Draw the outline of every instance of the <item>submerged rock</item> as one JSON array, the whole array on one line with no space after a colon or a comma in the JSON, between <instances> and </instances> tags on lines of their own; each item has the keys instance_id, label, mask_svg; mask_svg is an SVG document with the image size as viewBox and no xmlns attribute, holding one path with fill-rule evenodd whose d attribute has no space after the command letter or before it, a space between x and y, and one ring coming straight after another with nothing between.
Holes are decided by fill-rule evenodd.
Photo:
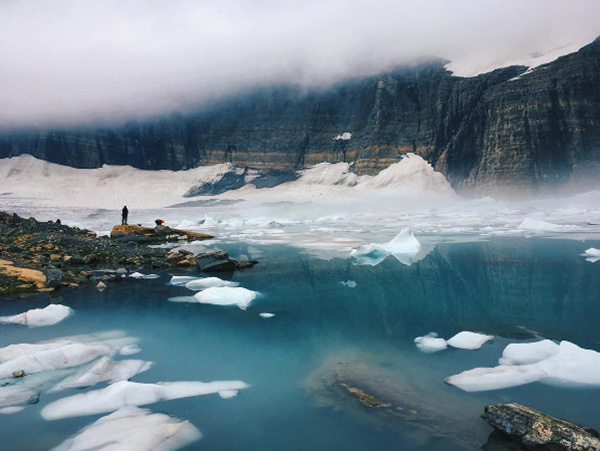
<instances>
[{"instance_id":1,"label":"submerged rock","mask_svg":"<svg viewBox=\"0 0 600 451\"><path fill-rule=\"evenodd\" d=\"M251 261L238 261L229 257L228 253L224 251L213 251L211 252L203 253L196 255L195 260L199 270L205 272L231 272L252 267L259 262L253 260Z\"/></svg>"},{"instance_id":2,"label":"submerged rock","mask_svg":"<svg viewBox=\"0 0 600 451\"><path fill-rule=\"evenodd\" d=\"M472 408L473 414L472 418L465 414L465 403L449 393L447 399L440 399L424 390L396 371L390 371L377 362L373 361L370 353L351 350L346 352L331 354L323 363L310 374L306 382L306 388L315 398L318 403L344 412L361 422L376 428L385 427L406 434L415 434L421 442L424 434L428 439L441 438L451 441L467 449L479 449L489 432L484 429L485 424L478 419L476 407Z\"/></svg>"},{"instance_id":3,"label":"submerged rock","mask_svg":"<svg viewBox=\"0 0 600 451\"><path fill-rule=\"evenodd\" d=\"M516 440L527 449L561 451L583 450L592 451L600 451L600 434L596 430L584 427L568 421L552 417L530 408L514 403L509 404L498 404L485 407L485 413L481 416L492 426Z\"/></svg>"}]
</instances>

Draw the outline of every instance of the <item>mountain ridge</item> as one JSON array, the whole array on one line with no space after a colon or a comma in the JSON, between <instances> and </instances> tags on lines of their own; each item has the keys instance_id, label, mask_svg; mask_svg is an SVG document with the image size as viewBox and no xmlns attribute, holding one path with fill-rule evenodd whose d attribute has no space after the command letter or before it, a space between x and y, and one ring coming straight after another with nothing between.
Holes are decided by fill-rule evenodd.
<instances>
[{"instance_id":1,"label":"mountain ridge","mask_svg":"<svg viewBox=\"0 0 600 451\"><path fill-rule=\"evenodd\" d=\"M289 172L324 162L354 162L357 174L373 174L398 161L408 152L420 155L446 176L454 188L461 192L491 193L507 187L514 192L554 191L594 181L600 169L600 42L600 37L577 52L530 70L523 66L511 66L473 77L457 77L444 67L447 62L439 59L399 68L385 74L341 83L329 89L304 91L297 87L283 86L259 89L242 96L237 96L196 114L172 115L162 119L114 126L8 132L0 132L0 158L28 154L56 163L83 168L99 167L103 164L128 165L144 169L183 169L226 162L242 167Z\"/></svg>"}]
</instances>

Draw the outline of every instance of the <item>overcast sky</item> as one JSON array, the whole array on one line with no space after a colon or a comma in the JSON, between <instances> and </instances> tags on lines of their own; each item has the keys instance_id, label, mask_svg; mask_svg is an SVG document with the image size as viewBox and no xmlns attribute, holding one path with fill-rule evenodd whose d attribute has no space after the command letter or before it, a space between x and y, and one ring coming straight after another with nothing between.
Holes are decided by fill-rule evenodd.
<instances>
[{"instance_id":1,"label":"overcast sky","mask_svg":"<svg viewBox=\"0 0 600 451\"><path fill-rule=\"evenodd\" d=\"M421 55L435 55L451 60L450 69L461 75L470 75L509 64L531 62L539 64L585 45L600 35L600 1L596 0L293 0L189 0L52 0L0 0L0 127L65 124L91 120L135 118L177 110L260 84L279 82L307 85L324 85L353 76L374 74Z\"/></svg>"}]
</instances>

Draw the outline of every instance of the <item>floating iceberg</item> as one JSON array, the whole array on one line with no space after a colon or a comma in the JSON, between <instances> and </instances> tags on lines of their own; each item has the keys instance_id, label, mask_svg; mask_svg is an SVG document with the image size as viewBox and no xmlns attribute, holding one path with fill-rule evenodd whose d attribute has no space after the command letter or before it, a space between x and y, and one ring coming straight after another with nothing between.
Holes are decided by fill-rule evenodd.
<instances>
[{"instance_id":1,"label":"floating iceberg","mask_svg":"<svg viewBox=\"0 0 600 451\"><path fill-rule=\"evenodd\" d=\"M356 282L352 280L347 280L349 281L341 281L340 284L347 287L351 288L355 288L357 285L357 283Z\"/></svg>"},{"instance_id":2,"label":"floating iceberg","mask_svg":"<svg viewBox=\"0 0 600 451\"><path fill-rule=\"evenodd\" d=\"M169 283L172 285L179 286L185 286L188 282L196 280L200 279L198 278L200 277L186 276L172 276L172 277Z\"/></svg>"},{"instance_id":3,"label":"floating iceberg","mask_svg":"<svg viewBox=\"0 0 600 451\"><path fill-rule=\"evenodd\" d=\"M14 371L25 371L25 374L33 374L45 371L50 371L78 366L109 354L112 350L108 346L77 343L59 343L61 342L48 345L30 345L27 347L24 345L12 345L7 348L14 346L25 351L23 355L16 356L0 364L0 379L11 378Z\"/></svg>"},{"instance_id":4,"label":"floating iceberg","mask_svg":"<svg viewBox=\"0 0 600 451\"><path fill-rule=\"evenodd\" d=\"M135 272L131 274L130 273L129 277L137 279L156 279L160 277L159 275L155 274L144 274L139 272Z\"/></svg>"},{"instance_id":5,"label":"floating iceberg","mask_svg":"<svg viewBox=\"0 0 600 451\"><path fill-rule=\"evenodd\" d=\"M185 287L189 289L194 291L203 290L207 288L216 287L237 287L240 283L229 281L223 280L217 277L207 277L205 278L200 278L190 281L185 284Z\"/></svg>"},{"instance_id":6,"label":"floating iceberg","mask_svg":"<svg viewBox=\"0 0 600 451\"><path fill-rule=\"evenodd\" d=\"M0 386L0 408L19 407L29 404L34 404L38 402L40 394L40 391L34 388L21 384L17 384L13 385ZM6 413L14 413L10 411Z\"/></svg>"},{"instance_id":7,"label":"floating iceberg","mask_svg":"<svg viewBox=\"0 0 600 451\"><path fill-rule=\"evenodd\" d=\"M595 248L589 248L581 255L587 258L585 259L590 262L594 263L600 260L600 250Z\"/></svg>"},{"instance_id":8,"label":"floating iceberg","mask_svg":"<svg viewBox=\"0 0 600 451\"><path fill-rule=\"evenodd\" d=\"M431 332L425 336L417 337L413 340L419 350L425 353L434 353L443 350L447 348L447 343L445 339L439 338L437 333Z\"/></svg>"},{"instance_id":9,"label":"floating iceberg","mask_svg":"<svg viewBox=\"0 0 600 451\"><path fill-rule=\"evenodd\" d=\"M544 360L556 354L559 349L559 345L548 339L532 343L514 343L507 345L503 352L502 356L499 360L500 365L522 365L534 363Z\"/></svg>"},{"instance_id":10,"label":"floating iceberg","mask_svg":"<svg viewBox=\"0 0 600 451\"><path fill-rule=\"evenodd\" d=\"M260 313L259 316L266 319L271 318L275 316L275 314L266 312L262 312L264 313Z\"/></svg>"},{"instance_id":11,"label":"floating iceberg","mask_svg":"<svg viewBox=\"0 0 600 451\"><path fill-rule=\"evenodd\" d=\"M579 227L574 225L563 225L553 224L545 221L527 218L521 222L521 223L518 227L518 229L530 231L561 231L568 230L579 229Z\"/></svg>"},{"instance_id":12,"label":"floating iceberg","mask_svg":"<svg viewBox=\"0 0 600 451\"><path fill-rule=\"evenodd\" d=\"M72 309L66 306L59 304L51 304L42 309L31 309L26 312L11 316L6 316L0 317L0 322L4 323L24 325L30 327L40 327L53 325L63 320L72 313Z\"/></svg>"},{"instance_id":13,"label":"floating iceberg","mask_svg":"<svg viewBox=\"0 0 600 451\"><path fill-rule=\"evenodd\" d=\"M72 388L83 388L92 386L105 381L112 383L128 380L139 373L146 371L152 366L152 362L137 360L127 360L115 361L108 357L102 357L96 361L80 369L53 387L49 392L57 391Z\"/></svg>"},{"instance_id":14,"label":"floating iceberg","mask_svg":"<svg viewBox=\"0 0 600 451\"><path fill-rule=\"evenodd\" d=\"M103 417L83 429L74 437L67 440L52 451L79 451L96 449L135 450L176 450L184 447L200 439L201 435L197 428L187 421L183 421L164 414L152 413L148 410L135 407L124 407L111 414Z\"/></svg>"},{"instance_id":15,"label":"floating iceberg","mask_svg":"<svg viewBox=\"0 0 600 451\"><path fill-rule=\"evenodd\" d=\"M347 140L351 139L351 133L347 132L345 132L341 134L336 136L334 139L335 140Z\"/></svg>"},{"instance_id":16,"label":"floating iceberg","mask_svg":"<svg viewBox=\"0 0 600 451\"><path fill-rule=\"evenodd\" d=\"M468 331L462 331L455 335L447 341L447 344L455 348L467 350L475 350L480 348L486 342L494 339L493 335L488 335L476 333Z\"/></svg>"},{"instance_id":17,"label":"floating iceberg","mask_svg":"<svg viewBox=\"0 0 600 451\"><path fill-rule=\"evenodd\" d=\"M75 395L57 400L45 406L40 413L45 420L55 420L65 418L97 414L114 411L125 406L139 406L151 404L161 401L183 398L235 390L245 389L249 386L241 381L216 381L207 383L196 381L165 382L154 384L148 384L122 381L101 389Z\"/></svg>"},{"instance_id":18,"label":"floating iceberg","mask_svg":"<svg viewBox=\"0 0 600 451\"><path fill-rule=\"evenodd\" d=\"M199 302L205 304L221 305L225 306L230 305L237 305L240 309L245 310L252 301L257 297L259 293L245 288L237 287L212 287L194 294L195 299Z\"/></svg>"},{"instance_id":19,"label":"floating iceberg","mask_svg":"<svg viewBox=\"0 0 600 451\"><path fill-rule=\"evenodd\" d=\"M445 382L467 391L478 391L493 390L517 386L537 381L552 385L570 387L600 387L600 353L595 351L581 348L574 344L563 340L559 345L551 346L548 340L539 342L508 345L500 361L501 365L493 368L475 368L447 378Z\"/></svg>"},{"instance_id":20,"label":"floating iceberg","mask_svg":"<svg viewBox=\"0 0 600 451\"><path fill-rule=\"evenodd\" d=\"M357 260L358 264L364 264L374 266L378 264L385 259L388 255L392 255L399 261L404 264L409 265L414 261L414 256L421 250L421 244L414 236L410 228L404 228L394 239L386 243L381 244L373 243L366 245L359 246L350 252L350 256Z\"/></svg>"}]
</instances>

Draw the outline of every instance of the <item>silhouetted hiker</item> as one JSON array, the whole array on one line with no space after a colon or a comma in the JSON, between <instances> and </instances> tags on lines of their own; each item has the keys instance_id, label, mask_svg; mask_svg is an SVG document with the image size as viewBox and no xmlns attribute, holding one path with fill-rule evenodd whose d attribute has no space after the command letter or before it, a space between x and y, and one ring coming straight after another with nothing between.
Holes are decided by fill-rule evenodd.
<instances>
[{"instance_id":1,"label":"silhouetted hiker","mask_svg":"<svg viewBox=\"0 0 600 451\"><path fill-rule=\"evenodd\" d=\"M122 210L122 224L125 225L127 224L128 218L128 210L126 206L124 206Z\"/></svg>"}]
</instances>

